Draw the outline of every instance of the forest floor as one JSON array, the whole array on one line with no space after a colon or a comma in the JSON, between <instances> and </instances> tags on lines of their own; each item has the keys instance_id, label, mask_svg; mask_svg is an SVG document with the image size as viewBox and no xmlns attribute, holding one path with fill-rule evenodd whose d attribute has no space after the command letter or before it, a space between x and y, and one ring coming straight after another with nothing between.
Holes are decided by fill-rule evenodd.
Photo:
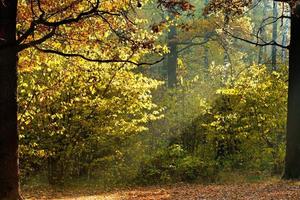
<instances>
[{"instance_id":1,"label":"forest floor","mask_svg":"<svg viewBox=\"0 0 300 200\"><path fill-rule=\"evenodd\" d=\"M102 192L95 189L66 189L60 190L48 188L41 189L27 188L22 189L25 199L38 200L52 200L56 199L67 200L74 200L72 199L81 200L287 200L291 199L300 200L300 182L274 181L269 182L252 183L222 184L201 185L195 184L178 184L170 186L137 187L137 188L117 190L109 192Z\"/></svg>"}]
</instances>

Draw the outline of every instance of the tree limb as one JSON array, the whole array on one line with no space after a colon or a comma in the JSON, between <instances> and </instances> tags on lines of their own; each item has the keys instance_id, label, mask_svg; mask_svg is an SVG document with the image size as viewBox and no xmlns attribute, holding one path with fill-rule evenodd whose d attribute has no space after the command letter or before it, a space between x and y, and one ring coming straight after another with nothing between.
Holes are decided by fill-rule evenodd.
<instances>
[{"instance_id":1,"label":"tree limb","mask_svg":"<svg viewBox=\"0 0 300 200\"><path fill-rule=\"evenodd\" d=\"M91 62L102 63L127 63L132 64L137 66L148 65L152 65L160 63L164 58L164 57L156 61L152 62L137 62L127 59L128 60L116 59L102 59L90 58L85 56L81 54L73 53L66 53L61 51L50 49L44 49L40 47L36 46L34 46L36 49L44 53L56 54L57 55L65 57L71 57L80 58L87 61Z\"/></svg>"}]
</instances>

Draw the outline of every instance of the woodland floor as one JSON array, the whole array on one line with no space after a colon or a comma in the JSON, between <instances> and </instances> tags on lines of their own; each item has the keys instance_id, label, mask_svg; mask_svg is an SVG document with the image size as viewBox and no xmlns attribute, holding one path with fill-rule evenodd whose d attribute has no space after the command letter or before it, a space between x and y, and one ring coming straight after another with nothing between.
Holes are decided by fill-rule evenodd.
<instances>
[{"instance_id":1,"label":"woodland floor","mask_svg":"<svg viewBox=\"0 0 300 200\"><path fill-rule=\"evenodd\" d=\"M118 190L111 192L104 193L94 189L71 189L57 190L46 188L37 190L33 188L22 189L25 199L31 199L44 200L42 199L52 200L57 199L70 200L74 199L81 200L236 200L240 199L251 200L286 200L291 199L300 200L300 182L272 181L273 182L251 183L227 184L195 185L196 184L181 184L170 186L143 187L130 189Z\"/></svg>"}]
</instances>

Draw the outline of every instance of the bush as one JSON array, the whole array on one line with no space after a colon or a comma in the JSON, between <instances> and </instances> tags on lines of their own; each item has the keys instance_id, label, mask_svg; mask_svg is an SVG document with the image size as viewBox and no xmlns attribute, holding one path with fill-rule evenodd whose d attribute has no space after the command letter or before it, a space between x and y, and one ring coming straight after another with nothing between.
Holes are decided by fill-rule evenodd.
<instances>
[{"instance_id":1,"label":"bush","mask_svg":"<svg viewBox=\"0 0 300 200\"><path fill-rule=\"evenodd\" d=\"M204 161L197 157L189 155L187 153L180 145L175 144L165 149L160 151L151 159L143 163L142 163L139 175L138 175L137 179L139 183L146 184L170 183L182 181L187 182L192 182L199 181L210 182L216 180L218 173L218 168L216 163L212 161Z\"/></svg>"}]
</instances>

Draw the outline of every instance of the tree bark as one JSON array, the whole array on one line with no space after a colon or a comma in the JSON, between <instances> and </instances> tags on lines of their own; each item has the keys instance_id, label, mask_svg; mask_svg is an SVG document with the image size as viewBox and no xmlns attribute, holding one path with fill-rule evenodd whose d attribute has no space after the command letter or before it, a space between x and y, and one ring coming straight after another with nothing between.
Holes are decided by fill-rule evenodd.
<instances>
[{"instance_id":1,"label":"tree bark","mask_svg":"<svg viewBox=\"0 0 300 200\"><path fill-rule=\"evenodd\" d=\"M272 47L271 60L272 58L272 70L277 70L278 66L277 68L277 47L278 46L274 45ZM277 21L273 20L276 22L273 22L272 39L274 41L278 40L277 39ZM273 15L274 19L277 18L278 14L278 7L277 2L273 2Z\"/></svg>"},{"instance_id":2,"label":"tree bark","mask_svg":"<svg viewBox=\"0 0 300 200\"><path fill-rule=\"evenodd\" d=\"M226 41L226 39L223 46L224 50L224 65L226 68L231 64L230 62L228 49L228 45ZM224 28L227 30L229 27L229 22L230 18L229 13L225 11L224 18Z\"/></svg>"},{"instance_id":3,"label":"tree bark","mask_svg":"<svg viewBox=\"0 0 300 200\"><path fill-rule=\"evenodd\" d=\"M262 64L264 54L266 54L267 53L266 46L262 46L264 47L259 47L258 58L258 64ZM268 4L267 0L263 0L263 13L266 13L268 9ZM266 35L265 27L260 27L262 28L260 32L260 37L263 39L265 39L265 33Z\"/></svg>"},{"instance_id":4,"label":"tree bark","mask_svg":"<svg viewBox=\"0 0 300 200\"><path fill-rule=\"evenodd\" d=\"M0 3L0 86L1 90L0 95L0 161L0 200L14 200L21 199L19 192L19 180L18 157L18 142L17 119L17 101L16 97L17 89L17 65L16 30L16 22L17 0L2 0Z\"/></svg>"},{"instance_id":5,"label":"tree bark","mask_svg":"<svg viewBox=\"0 0 300 200\"><path fill-rule=\"evenodd\" d=\"M168 45L170 52L168 55L167 59L168 73L168 87L171 88L176 86L177 82L177 61L178 57L177 42L177 33L176 28L173 24L170 28L170 31L168 35Z\"/></svg>"},{"instance_id":6,"label":"tree bark","mask_svg":"<svg viewBox=\"0 0 300 200\"><path fill-rule=\"evenodd\" d=\"M283 27L282 36L282 44L283 46L287 46L288 37L287 36L289 32L289 20L286 19L282 22L284 23ZM284 64L286 63L287 55L287 49L283 48L282 47L281 53L281 57L283 65Z\"/></svg>"},{"instance_id":7,"label":"tree bark","mask_svg":"<svg viewBox=\"0 0 300 200\"><path fill-rule=\"evenodd\" d=\"M283 178L288 179L300 179L300 117L300 58L299 54L300 50L300 19L297 14L292 12L291 17L291 35L289 53L289 78L288 101L288 109L287 132L287 141L285 163L285 172Z\"/></svg>"},{"instance_id":8,"label":"tree bark","mask_svg":"<svg viewBox=\"0 0 300 200\"><path fill-rule=\"evenodd\" d=\"M208 60L209 53L207 45L204 45L204 64L205 72L208 73L209 65L209 58ZM206 33L205 36L204 40L207 41L209 38L209 33ZM207 6L209 2L208 0L205 0L205 6ZM207 18L207 16L204 17Z\"/></svg>"}]
</instances>

